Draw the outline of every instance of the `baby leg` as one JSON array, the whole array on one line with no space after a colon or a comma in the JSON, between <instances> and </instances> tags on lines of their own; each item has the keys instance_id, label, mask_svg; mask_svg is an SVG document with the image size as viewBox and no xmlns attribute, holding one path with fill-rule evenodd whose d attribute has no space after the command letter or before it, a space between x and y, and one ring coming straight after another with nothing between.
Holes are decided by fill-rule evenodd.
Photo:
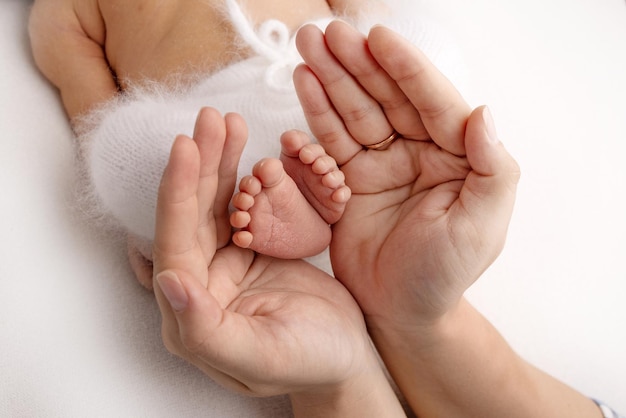
<instances>
[{"instance_id":1,"label":"baby leg","mask_svg":"<svg viewBox=\"0 0 626 418\"><path fill-rule=\"evenodd\" d=\"M231 215L231 226L241 229L233 234L233 240L238 246L251 249L267 255L283 258L300 258L314 255L325 249L330 242L331 234L329 223L334 223L340 218L351 191L345 186L343 175L338 169L333 159L327 155L321 147L302 140L290 141L291 134L286 134L288 141L283 141L283 162L276 159L264 159L255 165L252 175L243 178L240 183L240 192L233 197L233 206L238 210Z\"/></svg>"}]
</instances>

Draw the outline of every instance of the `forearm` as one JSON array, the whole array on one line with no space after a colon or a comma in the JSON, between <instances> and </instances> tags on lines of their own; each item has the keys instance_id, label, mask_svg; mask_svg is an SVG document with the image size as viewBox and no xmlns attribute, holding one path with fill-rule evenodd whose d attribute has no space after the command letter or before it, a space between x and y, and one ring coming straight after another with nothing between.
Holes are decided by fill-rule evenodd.
<instances>
[{"instance_id":1,"label":"forearm","mask_svg":"<svg viewBox=\"0 0 626 418\"><path fill-rule=\"evenodd\" d=\"M593 402L578 392L532 366L519 357L490 323L466 301L462 300L460 304L436 325L427 329L416 329L400 333L376 326L372 326L372 335L391 373L417 415L423 418L432 417L533 417L542 416L576 418L600 418L601 414Z\"/></svg>"},{"instance_id":2,"label":"forearm","mask_svg":"<svg viewBox=\"0 0 626 418\"><path fill-rule=\"evenodd\" d=\"M327 418L352 418L407 417L381 368L376 365L376 369L336 386L290 394L290 399L292 404L294 416L298 418L310 418L314 417Z\"/></svg>"}]
</instances>

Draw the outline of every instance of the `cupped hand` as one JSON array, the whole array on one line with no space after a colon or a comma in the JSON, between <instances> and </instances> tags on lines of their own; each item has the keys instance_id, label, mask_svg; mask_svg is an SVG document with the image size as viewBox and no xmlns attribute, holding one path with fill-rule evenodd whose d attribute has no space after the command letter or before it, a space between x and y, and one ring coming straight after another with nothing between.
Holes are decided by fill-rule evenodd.
<instances>
[{"instance_id":1,"label":"cupped hand","mask_svg":"<svg viewBox=\"0 0 626 418\"><path fill-rule=\"evenodd\" d=\"M221 229L235 180L237 161L245 140L245 124L236 114L222 117L213 109L203 109L199 116L194 138L180 137L176 139L159 191L156 232L154 244L154 288L163 317L162 328L163 338L169 350L192 363L224 386L247 394L261 396L303 391L318 387L338 386L373 367L378 368L359 307L349 293L338 281L303 261L282 261L262 256L228 243L229 234Z\"/></svg>"},{"instance_id":2,"label":"cupped hand","mask_svg":"<svg viewBox=\"0 0 626 418\"><path fill-rule=\"evenodd\" d=\"M489 112L483 107L472 110L450 83L417 48L390 30L382 27L374 27L366 38L344 22L332 22L324 33L311 25L298 32L297 44L306 64L297 68L293 78L312 132L339 164L353 193L342 219L334 226L331 256L335 274L353 294L370 322L378 320L401 327L436 320L458 303L464 292L494 260L502 249L513 206L519 168L497 138ZM380 142L396 130L401 138L382 150L368 150L365 146Z\"/></svg>"}]
</instances>

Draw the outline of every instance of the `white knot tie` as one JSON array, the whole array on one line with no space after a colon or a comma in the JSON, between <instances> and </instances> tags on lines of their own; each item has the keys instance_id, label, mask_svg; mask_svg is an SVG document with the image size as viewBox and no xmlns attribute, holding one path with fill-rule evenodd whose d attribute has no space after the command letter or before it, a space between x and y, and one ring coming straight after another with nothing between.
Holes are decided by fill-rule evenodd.
<instances>
[{"instance_id":1,"label":"white knot tie","mask_svg":"<svg viewBox=\"0 0 626 418\"><path fill-rule=\"evenodd\" d=\"M294 91L292 76L294 68L302 61L295 45L295 37L291 36L289 29L283 22L273 19L263 22L256 31L252 27L235 0L227 0L228 9L232 22L242 38L258 55L267 59L270 63L265 73L264 81L270 88L280 91Z\"/></svg>"}]
</instances>

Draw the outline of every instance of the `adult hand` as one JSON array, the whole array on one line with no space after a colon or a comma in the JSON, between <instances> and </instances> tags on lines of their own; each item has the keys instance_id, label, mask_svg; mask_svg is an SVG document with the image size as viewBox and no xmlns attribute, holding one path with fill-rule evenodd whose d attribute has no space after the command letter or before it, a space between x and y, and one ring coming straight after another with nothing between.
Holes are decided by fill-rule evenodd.
<instances>
[{"instance_id":1,"label":"adult hand","mask_svg":"<svg viewBox=\"0 0 626 418\"><path fill-rule=\"evenodd\" d=\"M370 342L360 310L348 291L335 279L301 260L275 260L235 246L220 237L220 229L235 180L237 162L245 137L242 120L235 115L227 115L225 119L212 109L204 109L199 116L194 138L180 137L175 142L159 191L154 249L155 292L163 317L162 330L165 343L169 350L192 363L226 387L248 394L262 396L290 393L296 410L315 407L318 402L327 406L346 393L345 386L359 399L378 392L397 403L385 379ZM384 407L394 409L387 401ZM381 410L371 409L373 414Z\"/></svg>"},{"instance_id":2,"label":"adult hand","mask_svg":"<svg viewBox=\"0 0 626 418\"><path fill-rule=\"evenodd\" d=\"M464 292L494 260L503 246L514 200L519 168L497 138L491 118L486 108L471 109L452 85L419 50L398 35L383 27L373 27L367 39L344 22L332 22L324 33L311 25L298 32L297 44L306 64L295 71L294 80L312 132L338 163L353 194L342 219L334 226L331 254L335 274L354 295L367 317L400 327L437 320L459 302ZM396 132L402 136L385 149L371 150L364 147L379 142Z\"/></svg>"},{"instance_id":3,"label":"adult hand","mask_svg":"<svg viewBox=\"0 0 626 418\"><path fill-rule=\"evenodd\" d=\"M389 30L379 27L372 29L367 40L343 23L332 23L324 35L310 26L299 33L298 44L308 66L299 68L294 78L312 131L340 165L353 192L342 219L335 226L330 252L337 277L349 288L365 312L370 333L385 362L417 416L489 417L518 416L592 417L600 414L591 400L522 360L489 322L461 296L501 251L514 201L520 169L497 138L490 115L485 107L471 110L451 84L429 62L420 51ZM363 146L384 140L395 130L403 136L382 150L368 150Z\"/></svg>"}]
</instances>

